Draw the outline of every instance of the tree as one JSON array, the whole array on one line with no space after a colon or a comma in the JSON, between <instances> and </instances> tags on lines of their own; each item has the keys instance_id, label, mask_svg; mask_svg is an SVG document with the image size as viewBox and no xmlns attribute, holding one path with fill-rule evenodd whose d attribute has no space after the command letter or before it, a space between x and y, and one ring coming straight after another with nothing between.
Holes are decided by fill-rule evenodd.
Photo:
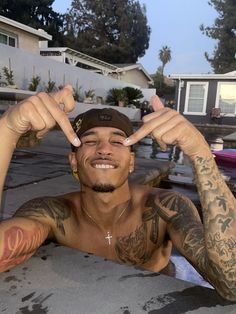
<instances>
[{"instance_id":1,"label":"tree","mask_svg":"<svg viewBox=\"0 0 236 314\"><path fill-rule=\"evenodd\" d=\"M214 25L211 27L206 27L202 24L199 29L206 35L218 41L213 52L213 56L211 58L207 52L205 52L205 56L207 60L210 64L215 73L224 73L232 71L236 69L236 19L236 0L209 0L209 4L214 7L219 14L219 17L215 19Z\"/></svg>"},{"instance_id":2,"label":"tree","mask_svg":"<svg viewBox=\"0 0 236 314\"><path fill-rule=\"evenodd\" d=\"M165 83L164 77L162 71L163 70L162 66L160 66L152 77L154 82L154 87L156 90L156 92L159 97L168 98L174 98L175 88L175 86L171 86Z\"/></svg>"},{"instance_id":3,"label":"tree","mask_svg":"<svg viewBox=\"0 0 236 314\"><path fill-rule=\"evenodd\" d=\"M59 14L53 11L52 6L54 0L1 0L0 5L0 14L6 17L27 25L37 29L41 28L53 36L53 41L50 43L55 46L62 43L63 41L62 35L59 31L63 24L62 21L62 15Z\"/></svg>"},{"instance_id":4,"label":"tree","mask_svg":"<svg viewBox=\"0 0 236 314\"><path fill-rule=\"evenodd\" d=\"M161 73L163 77L164 74L164 68L167 63L170 62L171 58L171 49L167 46L163 46L165 47L161 47L163 48L159 50L159 59L161 60L162 64Z\"/></svg>"},{"instance_id":5,"label":"tree","mask_svg":"<svg viewBox=\"0 0 236 314\"><path fill-rule=\"evenodd\" d=\"M139 2L134 0L72 0L71 8L64 16L64 25L63 29L67 46L110 63L135 63L139 57L142 57L149 45L150 28L147 24L147 20L145 6L141 6Z\"/></svg>"}]
</instances>

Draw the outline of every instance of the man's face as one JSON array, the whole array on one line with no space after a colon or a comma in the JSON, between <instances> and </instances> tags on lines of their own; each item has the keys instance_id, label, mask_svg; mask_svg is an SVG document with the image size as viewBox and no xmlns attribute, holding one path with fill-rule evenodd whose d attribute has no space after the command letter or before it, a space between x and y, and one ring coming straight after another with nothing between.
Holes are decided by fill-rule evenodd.
<instances>
[{"instance_id":1,"label":"man's face","mask_svg":"<svg viewBox=\"0 0 236 314\"><path fill-rule=\"evenodd\" d=\"M129 148L123 145L123 140L127 137L125 133L117 128L105 127L96 127L84 132L80 139L82 144L77 151L76 158L77 156L77 169L81 183L86 186L89 187L98 192L111 192L115 189L123 185L126 181L130 170L133 170L134 157Z\"/></svg>"}]
</instances>

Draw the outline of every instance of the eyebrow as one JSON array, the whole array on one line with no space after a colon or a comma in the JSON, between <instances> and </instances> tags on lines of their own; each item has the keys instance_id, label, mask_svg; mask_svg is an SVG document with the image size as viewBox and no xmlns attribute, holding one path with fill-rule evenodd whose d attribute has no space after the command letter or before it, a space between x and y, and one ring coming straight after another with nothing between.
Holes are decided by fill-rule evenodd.
<instances>
[{"instance_id":1,"label":"eyebrow","mask_svg":"<svg viewBox=\"0 0 236 314\"><path fill-rule=\"evenodd\" d=\"M114 135L116 135L126 138L127 137L125 133L124 132L116 131L111 133Z\"/></svg>"},{"instance_id":2,"label":"eyebrow","mask_svg":"<svg viewBox=\"0 0 236 314\"><path fill-rule=\"evenodd\" d=\"M93 131L87 131L85 132L80 136L81 138L84 137L91 135L94 135L96 133Z\"/></svg>"},{"instance_id":3,"label":"eyebrow","mask_svg":"<svg viewBox=\"0 0 236 314\"><path fill-rule=\"evenodd\" d=\"M115 131L111 133L113 134L111 135L117 135L122 137L125 138L127 137L125 133L121 131ZM96 135L96 132L92 131L88 131L84 132L81 136L81 138L84 137L91 135Z\"/></svg>"}]
</instances>

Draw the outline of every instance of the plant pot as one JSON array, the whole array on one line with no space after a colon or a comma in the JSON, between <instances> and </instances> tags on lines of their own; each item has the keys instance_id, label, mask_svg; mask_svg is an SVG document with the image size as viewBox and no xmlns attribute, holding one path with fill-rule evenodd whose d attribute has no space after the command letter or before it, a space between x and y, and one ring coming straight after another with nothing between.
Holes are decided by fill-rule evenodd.
<instances>
[{"instance_id":1,"label":"plant pot","mask_svg":"<svg viewBox=\"0 0 236 314\"><path fill-rule=\"evenodd\" d=\"M119 100L118 102L118 106L121 107L125 107L125 101Z\"/></svg>"},{"instance_id":2,"label":"plant pot","mask_svg":"<svg viewBox=\"0 0 236 314\"><path fill-rule=\"evenodd\" d=\"M84 103L91 104L95 103L94 102L92 97L87 97L84 99Z\"/></svg>"}]
</instances>

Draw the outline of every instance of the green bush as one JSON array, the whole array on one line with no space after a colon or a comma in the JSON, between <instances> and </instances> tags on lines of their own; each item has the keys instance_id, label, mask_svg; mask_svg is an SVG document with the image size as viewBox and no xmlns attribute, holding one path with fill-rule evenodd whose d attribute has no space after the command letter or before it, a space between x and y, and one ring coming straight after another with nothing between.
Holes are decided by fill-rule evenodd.
<instances>
[{"instance_id":1,"label":"green bush","mask_svg":"<svg viewBox=\"0 0 236 314\"><path fill-rule=\"evenodd\" d=\"M126 91L122 88L114 88L109 90L106 100L107 103L113 105L118 105L119 101L123 101L126 106L128 102L128 99Z\"/></svg>"}]
</instances>

